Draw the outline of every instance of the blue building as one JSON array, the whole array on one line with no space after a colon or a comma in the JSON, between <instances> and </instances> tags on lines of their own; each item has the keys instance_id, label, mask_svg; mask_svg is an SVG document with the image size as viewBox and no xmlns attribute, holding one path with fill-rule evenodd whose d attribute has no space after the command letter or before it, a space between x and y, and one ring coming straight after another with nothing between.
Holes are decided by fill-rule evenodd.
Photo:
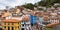
<instances>
[{"instance_id":1,"label":"blue building","mask_svg":"<svg viewBox=\"0 0 60 30\"><path fill-rule=\"evenodd\" d=\"M33 15L30 15L31 21L30 19L31 23L32 24L36 24L37 22L37 18L36 20L37 17Z\"/></svg>"}]
</instances>

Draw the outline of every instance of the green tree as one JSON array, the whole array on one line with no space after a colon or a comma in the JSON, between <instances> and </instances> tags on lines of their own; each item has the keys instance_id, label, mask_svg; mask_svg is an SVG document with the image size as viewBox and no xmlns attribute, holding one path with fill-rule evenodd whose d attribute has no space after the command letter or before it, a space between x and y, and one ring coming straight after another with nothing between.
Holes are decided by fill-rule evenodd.
<instances>
[{"instance_id":1,"label":"green tree","mask_svg":"<svg viewBox=\"0 0 60 30\"><path fill-rule=\"evenodd\" d=\"M44 1L39 1L38 4L42 6L48 6L53 5L54 0L42 0Z\"/></svg>"},{"instance_id":2,"label":"green tree","mask_svg":"<svg viewBox=\"0 0 60 30\"><path fill-rule=\"evenodd\" d=\"M60 0L42 0L38 2L38 5L41 6L45 6L46 7L46 11L48 7L54 6L54 3L60 3Z\"/></svg>"},{"instance_id":3,"label":"green tree","mask_svg":"<svg viewBox=\"0 0 60 30\"><path fill-rule=\"evenodd\" d=\"M33 10L35 6L36 5L31 4L33 3L27 3L29 4L25 4L24 7L28 9L32 9Z\"/></svg>"},{"instance_id":4,"label":"green tree","mask_svg":"<svg viewBox=\"0 0 60 30\"><path fill-rule=\"evenodd\" d=\"M41 8L36 8L41 11L42 10L44 9Z\"/></svg>"}]
</instances>

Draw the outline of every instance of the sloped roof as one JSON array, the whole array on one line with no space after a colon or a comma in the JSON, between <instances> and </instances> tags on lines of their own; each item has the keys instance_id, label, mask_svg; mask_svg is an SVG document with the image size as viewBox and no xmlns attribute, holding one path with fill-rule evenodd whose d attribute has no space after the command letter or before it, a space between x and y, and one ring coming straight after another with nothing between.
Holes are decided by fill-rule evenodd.
<instances>
[{"instance_id":1,"label":"sloped roof","mask_svg":"<svg viewBox=\"0 0 60 30\"><path fill-rule=\"evenodd\" d=\"M2 20L2 22L21 22L21 20L10 19L8 20Z\"/></svg>"}]
</instances>

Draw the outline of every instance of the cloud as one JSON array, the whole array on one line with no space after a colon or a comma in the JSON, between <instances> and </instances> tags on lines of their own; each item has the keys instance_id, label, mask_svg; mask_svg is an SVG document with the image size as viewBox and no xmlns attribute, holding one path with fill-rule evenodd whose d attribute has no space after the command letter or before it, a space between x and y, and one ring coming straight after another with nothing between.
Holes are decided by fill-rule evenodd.
<instances>
[{"instance_id":1,"label":"cloud","mask_svg":"<svg viewBox=\"0 0 60 30\"><path fill-rule=\"evenodd\" d=\"M3 10L5 6L9 6L14 7L20 5L27 3L33 3L33 4L41 0L0 0L0 9L3 8Z\"/></svg>"},{"instance_id":2,"label":"cloud","mask_svg":"<svg viewBox=\"0 0 60 30\"><path fill-rule=\"evenodd\" d=\"M2 5L0 5L0 9L4 9L6 8Z\"/></svg>"}]
</instances>

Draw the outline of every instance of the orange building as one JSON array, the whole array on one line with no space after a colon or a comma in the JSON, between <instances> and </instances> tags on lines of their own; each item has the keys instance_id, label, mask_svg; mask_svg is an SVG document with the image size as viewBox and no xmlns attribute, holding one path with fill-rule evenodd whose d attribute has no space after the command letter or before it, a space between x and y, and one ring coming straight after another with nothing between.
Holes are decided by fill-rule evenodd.
<instances>
[{"instance_id":1,"label":"orange building","mask_svg":"<svg viewBox=\"0 0 60 30\"><path fill-rule=\"evenodd\" d=\"M3 29L10 30L21 30L21 21L19 20L4 20L3 19L2 24Z\"/></svg>"}]
</instances>

